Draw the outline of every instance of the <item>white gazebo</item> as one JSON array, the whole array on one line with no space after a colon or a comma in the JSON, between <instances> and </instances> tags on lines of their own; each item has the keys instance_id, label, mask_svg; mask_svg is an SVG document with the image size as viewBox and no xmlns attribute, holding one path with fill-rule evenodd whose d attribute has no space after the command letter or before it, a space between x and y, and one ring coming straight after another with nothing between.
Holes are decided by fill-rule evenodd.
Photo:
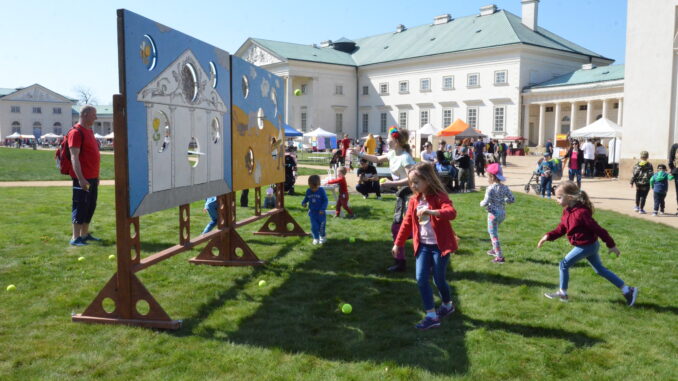
<instances>
[{"instance_id":1,"label":"white gazebo","mask_svg":"<svg viewBox=\"0 0 678 381\"><path fill-rule=\"evenodd\" d=\"M601 118L585 127L575 130L570 133L570 137L575 138L603 138L612 139L609 144L609 150L610 152L608 162L611 163L618 163L620 159L621 147L622 128L618 125L610 120L605 118Z\"/></svg>"},{"instance_id":2,"label":"white gazebo","mask_svg":"<svg viewBox=\"0 0 678 381\"><path fill-rule=\"evenodd\" d=\"M332 133L321 128L318 128L310 132L306 133L303 134L304 137L316 137L314 138L321 137L334 137L338 136L334 133Z\"/></svg>"}]
</instances>

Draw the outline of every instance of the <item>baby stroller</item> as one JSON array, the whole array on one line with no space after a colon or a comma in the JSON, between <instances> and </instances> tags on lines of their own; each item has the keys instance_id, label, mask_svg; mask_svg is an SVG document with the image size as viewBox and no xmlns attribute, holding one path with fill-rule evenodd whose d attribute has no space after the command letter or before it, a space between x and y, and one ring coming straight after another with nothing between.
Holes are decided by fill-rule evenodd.
<instances>
[{"instance_id":1,"label":"baby stroller","mask_svg":"<svg viewBox=\"0 0 678 381\"><path fill-rule=\"evenodd\" d=\"M525 192L529 193L531 188L538 196L542 193L541 190L541 183L540 179L541 175L537 168L532 174L530 178L527 183L524 187ZM552 172L551 194L555 194L556 182L562 180L562 163L560 159L555 158L550 160L553 164L554 169Z\"/></svg>"}]
</instances>

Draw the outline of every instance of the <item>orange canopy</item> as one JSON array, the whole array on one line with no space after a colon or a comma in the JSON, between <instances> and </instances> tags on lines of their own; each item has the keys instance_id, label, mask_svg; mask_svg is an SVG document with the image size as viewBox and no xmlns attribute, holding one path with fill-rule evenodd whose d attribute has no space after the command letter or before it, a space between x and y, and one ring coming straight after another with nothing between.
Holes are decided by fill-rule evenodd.
<instances>
[{"instance_id":1,"label":"orange canopy","mask_svg":"<svg viewBox=\"0 0 678 381\"><path fill-rule=\"evenodd\" d=\"M438 133L437 136L455 136L460 133L466 130L469 126L463 121L459 119L456 119L453 123Z\"/></svg>"}]
</instances>

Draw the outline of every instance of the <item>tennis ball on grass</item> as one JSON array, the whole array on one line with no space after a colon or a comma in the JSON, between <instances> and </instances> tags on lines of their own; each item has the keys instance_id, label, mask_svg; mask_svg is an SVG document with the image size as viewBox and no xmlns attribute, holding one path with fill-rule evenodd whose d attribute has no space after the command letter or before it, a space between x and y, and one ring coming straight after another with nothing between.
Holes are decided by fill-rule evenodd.
<instances>
[{"instance_id":1,"label":"tennis ball on grass","mask_svg":"<svg viewBox=\"0 0 678 381\"><path fill-rule=\"evenodd\" d=\"M109 261L110 260L114 260L116 257L116 256L112 254L108 256Z\"/></svg>"},{"instance_id":2,"label":"tennis ball on grass","mask_svg":"<svg viewBox=\"0 0 678 381\"><path fill-rule=\"evenodd\" d=\"M7 286L6 290L8 291L12 291L16 290L16 286L12 284L11 284Z\"/></svg>"},{"instance_id":3,"label":"tennis ball on grass","mask_svg":"<svg viewBox=\"0 0 678 381\"><path fill-rule=\"evenodd\" d=\"M84 261L85 259L86 258L82 256L78 258L78 261Z\"/></svg>"},{"instance_id":4,"label":"tennis ball on grass","mask_svg":"<svg viewBox=\"0 0 678 381\"><path fill-rule=\"evenodd\" d=\"M297 96L298 96L302 95L302 93L301 89L297 89L294 91L294 95Z\"/></svg>"},{"instance_id":5,"label":"tennis ball on grass","mask_svg":"<svg viewBox=\"0 0 678 381\"><path fill-rule=\"evenodd\" d=\"M342 305L341 310L344 314L350 314L352 311L352 306L350 304L346 303Z\"/></svg>"},{"instance_id":6,"label":"tennis ball on grass","mask_svg":"<svg viewBox=\"0 0 678 381\"><path fill-rule=\"evenodd\" d=\"M264 287L266 285L266 281L264 280L260 280L258 283L259 287Z\"/></svg>"},{"instance_id":7,"label":"tennis ball on grass","mask_svg":"<svg viewBox=\"0 0 678 381\"><path fill-rule=\"evenodd\" d=\"M349 240L350 243L354 243L356 242L356 238L354 237L350 237Z\"/></svg>"}]
</instances>

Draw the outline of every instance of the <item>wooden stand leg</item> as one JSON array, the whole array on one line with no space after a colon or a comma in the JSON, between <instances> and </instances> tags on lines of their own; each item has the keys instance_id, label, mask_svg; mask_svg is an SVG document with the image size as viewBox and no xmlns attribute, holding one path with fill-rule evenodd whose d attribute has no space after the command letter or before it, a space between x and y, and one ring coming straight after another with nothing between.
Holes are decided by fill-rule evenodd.
<instances>
[{"instance_id":1,"label":"wooden stand leg","mask_svg":"<svg viewBox=\"0 0 678 381\"><path fill-rule=\"evenodd\" d=\"M281 213L278 213L269 217L260 229L260 230L253 234L260 235L290 236L306 236L308 235L294 219L285 208Z\"/></svg>"},{"instance_id":2,"label":"wooden stand leg","mask_svg":"<svg viewBox=\"0 0 678 381\"><path fill-rule=\"evenodd\" d=\"M265 264L265 261L260 260L237 232L233 229L227 228L214 238L210 240L197 257L188 261L194 264L202 264L216 266L256 266Z\"/></svg>"}]
</instances>

